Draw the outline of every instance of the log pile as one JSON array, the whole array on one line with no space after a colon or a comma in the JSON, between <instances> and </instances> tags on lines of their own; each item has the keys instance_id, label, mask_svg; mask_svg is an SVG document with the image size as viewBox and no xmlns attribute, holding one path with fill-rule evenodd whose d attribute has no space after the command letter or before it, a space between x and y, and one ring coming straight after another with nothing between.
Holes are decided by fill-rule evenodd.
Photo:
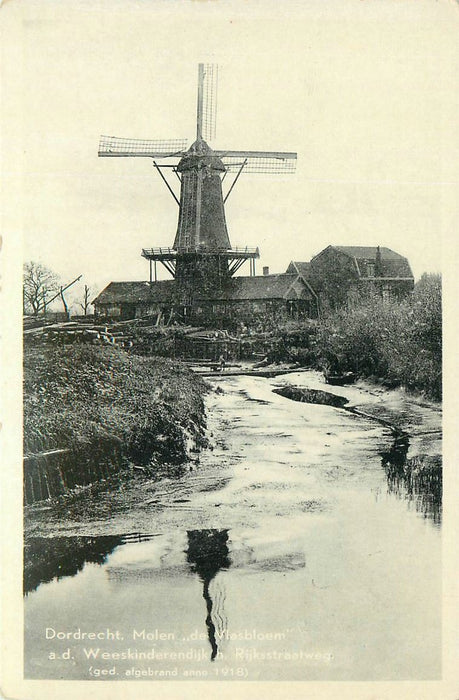
<instances>
[{"instance_id":1,"label":"log pile","mask_svg":"<svg viewBox=\"0 0 459 700\"><path fill-rule=\"evenodd\" d=\"M24 329L24 343L34 343L69 344L75 343L108 344L117 345L123 347L132 347L133 341L132 337L119 328L121 324L111 327L104 325L89 324L82 325L81 323L71 322L54 323L50 324L44 323L38 326Z\"/></svg>"}]
</instances>

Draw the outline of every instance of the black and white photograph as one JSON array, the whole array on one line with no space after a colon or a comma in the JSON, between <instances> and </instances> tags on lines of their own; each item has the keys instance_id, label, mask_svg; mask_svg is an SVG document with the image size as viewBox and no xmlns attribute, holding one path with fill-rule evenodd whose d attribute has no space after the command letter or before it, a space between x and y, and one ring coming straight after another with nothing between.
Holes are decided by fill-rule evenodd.
<instances>
[{"instance_id":1,"label":"black and white photograph","mask_svg":"<svg viewBox=\"0 0 459 700\"><path fill-rule=\"evenodd\" d=\"M458 159L458 3L452 0L309 0L279 4L215 0L9 1L0 12L4 38L2 143L4 192L2 281L3 493L3 694L19 700L46 698L235 697L268 698L457 698L457 588L453 561L457 481L453 452L455 394L444 375L454 363L455 334L447 314L455 308Z\"/></svg>"}]
</instances>

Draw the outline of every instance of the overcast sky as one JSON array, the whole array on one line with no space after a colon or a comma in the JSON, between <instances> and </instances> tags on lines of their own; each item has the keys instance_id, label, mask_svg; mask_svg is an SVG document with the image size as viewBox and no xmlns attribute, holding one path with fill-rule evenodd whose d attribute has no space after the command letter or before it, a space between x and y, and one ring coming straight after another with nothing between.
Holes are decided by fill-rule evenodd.
<instances>
[{"instance_id":1,"label":"overcast sky","mask_svg":"<svg viewBox=\"0 0 459 700\"><path fill-rule=\"evenodd\" d=\"M195 137L197 64L201 61L219 64L219 85L216 148L298 151L297 174L282 176L242 175L225 209L232 245L259 245L261 253L258 269L267 264L272 272L285 271L290 259L306 261L329 244L387 246L408 257L417 278L422 272L442 270L442 239L452 235L456 189L458 80L457 69L458 5L452 0L335 0L292 2L140 2L51 2L6 4L2 11L9 12L4 80L10 96L5 128L10 156L15 156L9 175L18 196L6 219L5 236L22 237L24 260L38 259L69 281L81 273L96 293L110 281L148 279L148 264L140 255L142 247L173 244L179 210L148 159L97 158L99 134L138 138L188 138L190 145Z\"/></svg>"}]
</instances>

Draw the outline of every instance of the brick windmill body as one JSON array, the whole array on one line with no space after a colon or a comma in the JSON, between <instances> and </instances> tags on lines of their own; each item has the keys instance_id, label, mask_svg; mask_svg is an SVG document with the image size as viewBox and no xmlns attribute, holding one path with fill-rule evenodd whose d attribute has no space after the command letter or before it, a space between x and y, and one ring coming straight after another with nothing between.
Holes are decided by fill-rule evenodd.
<instances>
[{"instance_id":1,"label":"brick windmill body","mask_svg":"<svg viewBox=\"0 0 459 700\"><path fill-rule=\"evenodd\" d=\"M196 141L185 151L186 140L143 140L101 136L99 146L99 157L150 157L155 167L179 208L178 225L173 246L143 249L142 254L150 263L150 283L157 280L157 262L161 263L175 279L175 303L188 316L200 297L210 297L224 287L245 262L249 260L251 277L255 274L255 261L259 256L259 248L232 248L228 234L224 205L242 172L255 173L291 173L295 171L296 153L280 152L212 150L206 141L215 137L217 74L217 66L199 64L198 75L197 122ZM232 175L232 181L226 195L223 194L223 182L228 174ZM175 175L180 182L180 195L175 193L170 181Z\"/></svg>"}]
</instances>

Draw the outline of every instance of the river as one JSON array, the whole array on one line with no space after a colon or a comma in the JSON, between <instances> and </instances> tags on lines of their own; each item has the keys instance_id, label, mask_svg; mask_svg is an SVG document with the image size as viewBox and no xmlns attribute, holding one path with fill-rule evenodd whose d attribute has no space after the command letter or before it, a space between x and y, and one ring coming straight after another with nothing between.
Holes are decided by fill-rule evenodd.
<instances>
[{"instance_id":1,"label":"river","mask_svg":"<svg viewBox=\"0 0 459 700\"><path fill-rule=\"evenodd\" d=\"M29 571L25 601L25 676L30 678L131 680L135 679L290 680L432 680L441 676L441 529L439 504L427 494L388 473L387 461L394 460L394 435L387 423L331 406L299 403L272 392L288 385L326 390L349 399L349 405L402 428L410 437L403 444L403 457L440 454L441 416L439 407L406 396L401 390L387 392L361 383L350 387L327 387L315 371L267 379L243 376L210 379L214 390L207 396L208 426L213 448L202 452L198 461L175 475L152 481L140 476L108 493L86 491L59 507L48 504L29 507L26 512L29 551L41 552L40 562Z\"/></svg>"}]
</instances>

